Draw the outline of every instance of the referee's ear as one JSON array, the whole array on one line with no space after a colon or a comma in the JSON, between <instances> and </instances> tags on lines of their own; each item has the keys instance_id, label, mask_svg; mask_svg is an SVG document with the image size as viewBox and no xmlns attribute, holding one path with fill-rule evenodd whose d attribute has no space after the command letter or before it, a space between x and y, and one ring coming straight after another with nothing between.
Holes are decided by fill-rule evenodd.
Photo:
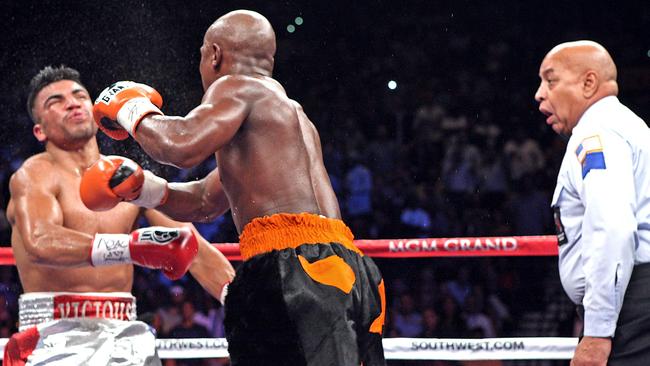
<instances>
[{"instance_id":1,"label":"referee's ear","mask_svg":"<svg viewBox=\"0 0 650 366\"><path fill-rule=\"evenodd\" d=\"M588 70L583 77L582 87L583 91L583 97L586 99L591 99L595 95L599 88L600 84L600 79L598 74L593 70Z\"/></svg>"}]
</instances>

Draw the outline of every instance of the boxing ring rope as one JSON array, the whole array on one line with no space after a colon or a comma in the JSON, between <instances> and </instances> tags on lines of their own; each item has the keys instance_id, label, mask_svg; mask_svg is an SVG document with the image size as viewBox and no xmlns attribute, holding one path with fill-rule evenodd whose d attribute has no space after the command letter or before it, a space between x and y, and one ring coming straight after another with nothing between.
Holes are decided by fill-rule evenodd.
<instances>
[{"instance_id":1,"label":"boxing ring rope","mask_svg":"<svg viewBox=\"0 0 650 366\"><path fill-rule=\"evenodd\" d=\"M364 240L354 240L355 245L370 257L381 258L461 257L494 256L557 256L558 252L556 236L520 236L486 237L440 238L394 239ZM214 245L231 261L241 261L238 243L220 243ZM0 248L0 265L15 265L11 248Z\"/></svg>"},{"instance_id":2,"label":"boxing ring rope","mask_svg":"<svg viewBox=\"0 0 650 366\"><path fill-rule=\"evenodd\" d=\"M508 338L457 339L421 338L385 338L383 342L386 359L393 360L533 360L571 359L579 339L570 337L515 337ZM500 256L557 256L558 252L556 236L506 236L501 237L428 238L406 239L355 240L355 244L368 256L378 258L469 257ZM157 345L159 356L164 359L169 358L179 359L188 358L228 358L227 341L222 338L189 338L187 339L157 339ZM238 244L234 243L213 244L231 261L241 261ZM0 248L0 265L11 265L15 264L11 248ZM0 353L4 350L7 339L0 339Z\"/></svg>"}]
</instances>

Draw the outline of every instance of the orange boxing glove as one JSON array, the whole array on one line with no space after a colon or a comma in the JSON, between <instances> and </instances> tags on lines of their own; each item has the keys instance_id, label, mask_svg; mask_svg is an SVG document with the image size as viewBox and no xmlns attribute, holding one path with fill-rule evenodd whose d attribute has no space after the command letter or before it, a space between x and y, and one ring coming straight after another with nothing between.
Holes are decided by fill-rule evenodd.
<instances>
[{"instance_id":1,"label":"orange boxing glove","mask_svg":"<svg viewBox=\"0 0 650 366\"><path fill-rule=\"evenodd\" d=\"M137 126L144 117L150 114L163 114L160 109L163 103L161 95L153 88L144 84L137 83L130 81L121 81L113 84L103 90L95 101L93 108L93 113L95 121L101 130L110 137L117 140L125 140L130 134L134 136Z\"/></svg>"},{"instance_id":2,"label":"orange boxing glove","mask_svg":"<svg viewBox=\"0 0 650 366\"><path fill-rule=\"evenodd\" d=\"M115 207L119 202L128 201L141 207L152 208L164 203L166 199L168 190L166 180L153 174L149 171L143 169L136 163L128 158L115 156L102 157L84 172L80 186L80 196L83 203L90 209L96 211L104 211Z\"/></svg>"}]
</instances>

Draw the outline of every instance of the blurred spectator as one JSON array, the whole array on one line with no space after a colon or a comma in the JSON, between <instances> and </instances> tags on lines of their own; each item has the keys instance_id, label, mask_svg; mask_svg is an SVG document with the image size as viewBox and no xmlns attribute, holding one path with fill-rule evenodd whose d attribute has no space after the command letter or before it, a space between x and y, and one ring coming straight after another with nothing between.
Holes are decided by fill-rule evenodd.
<instances>
[{"instance_id":1,"label":"blurred spectator","mask_svg":"<svg viewBox=\"0 0 650 366\"><path fill-rule=\"evenodd\" d=\"M195 322L195 308L193 302L186 300L182 302L181 306L182 322L179 324L170 331L170 338L207 338L210 336L206 328L200 325ZM209 366L209 360L205 359L180 359L178 360L169 360L165 362L165 366Z\"/></svg>"},{"instance_id":2,"label":"blurred spectator","mask_svg":"<svg viewBox=\"0 0 650 366\"><path fill-rule=\"evenodd\" d=\"M513 235L540 235L548 232L550 224L551 216L549 213L549 204L546 195L537 188L536 176L530 174L526 174L521 177L520 182L516 187L515 192L511 197L510 207L513 224Z\"/></svg>"},{"instance_id":3,"label":"blurred spectator","mask_svg":"<svg viewBox=\"0 0 650 366\"><path fill-rule=\"evenodd\" d=\"M467 141L467 137L464 133L459 135L453 136L443 159L441 178L445 185L450 204L459 207L465 207L469 197L477 187L478 181L477 173L479 156L477 148Z\"/></svg>"},{"instance_id":4,"label":"blurred spectator","mask_svg":"<svg viewBox=\"0 0 650 366\"><path fill-rule=\"evenodd\" d=\"M179 324L170 331L170 336L173 338L205 338L209 337L208 330L203 326L195 322L195 316L196 314L194 302L185 299L181 305L181 309L182 319L180 324Z\"/></svg>"},{"instance_id":5,"label":"blurred spectator","mask_svg":"<svg viewBox=\"0 0 650 366\"><path fill-rule=\"evenodd\" d=\"M446 286L450 294L453 298L460 306L464 306L465 300L469 296L471 291L470 274L470 270L468 266L464 265L458 268L457 277L447 282Z\"/></svg>"},{"instance_id":6,"label":"blurred spectator","mask_svg":"<svg viewBox=\"0 0 650 366\"><path fill-rule=\"evenodd\" d=\"M441 121L447 113L443 105L435 101L432 91L426 91L421 99L423 103L415 111L412 125L412 129L415 136L422 134L432 133L437 134L441 134Z\"/></svg>"},{"instance_id":7,"label":"blurred spectator","mask_svg":"<svg viewBox=\"0 0 650 366\"><path fill-rule=\"evenodd\" d=\"M508 182L508 175L503 157L493 146L489 146L483 152L478 170L479 181L478 185L481 198L482 207L492 210L496 210L501 208L506 200L509 187Z\"/></svg>"},{"instance_id":8,"label":"blurred spectator","mask_svg":"<svg viewBox=\"0 0 650 366\"><path fill-rule=\"evenodd\" d=\"M513 137L506 142L504 146L504 152L508 159L510 176L513 181L518 182L524 176L528 174L534 175L542 170L545 166L545 158L538 142L531 137L529 135L524 128L520 127L516 129Z\"/></svg>"},{"instance_id":9,"label":"blurred spectator","mask_svg":"<svg viewBox=\"0 0 650 366\"><path fill-rule=\"evenodd\" d=\"M431 266L422 266L422 267L419 273L419 298L421 307L424 308L433 307L437 300L439 295L437 292L438 283L435 272Z\"/></svg>"},{"instance_id":10,"label":"blurred spectator","mask_svg":"<svg viewBox=\"0 0 650 366\"><path fill-rule=\"evenodd\" d=\"M475 294L472 294L467 297L464 309L464 315L467 329L469 330L470 334L476 329L480 329L481 338L493 338L497 336L492 320L483 312L484 305L482 299Z\"/></svg>"},{"instance_id":11,"label":"blurred spectator","mask_svg":"<svg viewBox=\"0 0 650 366\"><path fill-rule=\"evenodd\" d=\"M369 215L372 209L371 198L373 184L372 173L363 163L359 157L354 159L351 169L346 173L345 180L345 186L347 194L345 207L348 217L354 217Z\"/></svg>"},{"instance_id":12,"label":"blurred spectator","mask_svg":"<svg viewBox=\"0 0 650 366\"><path fill-rule=\"evenodd\" d=\"M447 295L442 297L439 307L440 307L439 315L438 336L440 338L462 338L466 333L466 325L462 318L460 310L457 303L452 297Z\"/></svg>"},{"instance_id":13,"label":"blurred spectator","mask_svg":"<svg viewBox=\"0 0 650 366\"><path fill-rule=\"evenodd\" d=\"M430 308L425 308L422 314L423 322L423 328L421 332L417 337L428 338L436 338L440 337L439 323L440 319L438 314L434 308L428 307Z\"/></svg>"},{"instance_id":14,"label":"blurred spectator","mask_svg":"<svg viewBox=\"0 0 650 366\"><path fill-rule=\"evenodd\" d=\"M186 300L186 296L184 288L179 285L174 285L169 290L169 297L170 303L158 309L158 312L161 318L163 326L163 330L162 335L165 336L169 335L171 331L183 321L182 306Z\"/></svg>"},{"instance_id":15,"label":"blurred spectator","mask_svg":"<svg viewBox=\"0 0 650 366\"><path fill-rule=\"evenodd\" d=\"M384 175L393 174L399 157L395 140L389 135L387 126L383 124L377 126L375 138L369 141L367 151L369 166L374 175Z\"/></svg>"},{"instance_id":16,"label":"blurred spectator","mask_svg":"<svg viewBox=\"0 0 650 366\"><path fill-rule=\"evenodd\" d=\"M426 202L422 189L412 188L407 198L406 203L400 214L400 221L402 225L402 234L408 237L425 238L430 236L431 226L431 218L429 214L423 206Z\"/></svg>"},{"instance_id":17,"label":"blurred spectator","mask_svg":"<svg viewBox=\"0 0 650 366\"><path fill-rule=\"evenodd\" d=\"M223 322L225 314L224 311L224 307L218 304L216 300L208 296L205 296L203 301L205 309L202 311L197 311L194 317L194 321L198 324L206 328L210 336L214 338L224 338L225 336Z\"/></svg>"},{"instance_id":18,"label":"blurred spectator","mask_svg":"<svg viewBox=\"0 0 650 366\"><path fill-rule=\"evenodd\" d=\"M421 333L423 328L422 315L417 310L415 306L415 301L409 293L405 293L399 297L398 307L393 312L393 325L397 337L416 337Z\"/></svg>"},{"instance_id":19,"label":"blurred spectator","mask_svg":"<svg viewBox=\"0 0 650 366\"><path fill-rule=\"evenodd\" d=\"M366 238L370 236L370 220L372 216L372 202L373 180L372 172L368 168L363 162L364 159L360 156L356 155L352 159L353 162L351 167L347 172L345 176L345 195L344 204L342 208L344 216L349 226L358 238Z\"/></svg>"}]
</instances>

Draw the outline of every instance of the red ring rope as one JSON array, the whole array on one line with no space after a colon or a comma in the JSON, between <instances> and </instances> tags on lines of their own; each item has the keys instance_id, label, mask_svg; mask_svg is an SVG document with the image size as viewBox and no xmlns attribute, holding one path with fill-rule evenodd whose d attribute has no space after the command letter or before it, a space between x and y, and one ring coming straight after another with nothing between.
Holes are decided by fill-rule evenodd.
<instances>
[{"instance_id":1,"label":"red ring rope","mask_svg":"<svg viewBox=\"0 0 650 366\"><path fill-rule=\"evenodd\" d=\"M447 257L505 256L557 256L558 252L556 236L546 235L548 236L523 236L487 237L435 238L401 239L360 240L355 240L355 244L368 256L379 258ZM235 261L241 260L238 243L224 243L222 244L214 244L229 260ZM15 265L12 248L0 248L0 265Z\"/></svg>"}]
</instances>

